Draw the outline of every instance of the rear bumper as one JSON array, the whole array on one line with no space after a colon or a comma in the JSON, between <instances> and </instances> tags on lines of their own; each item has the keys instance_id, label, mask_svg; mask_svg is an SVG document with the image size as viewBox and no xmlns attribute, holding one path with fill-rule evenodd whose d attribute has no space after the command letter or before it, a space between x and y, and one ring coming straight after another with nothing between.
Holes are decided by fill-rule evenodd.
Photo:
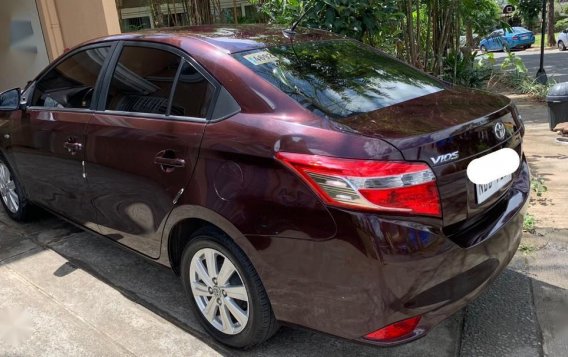
<instances>
[{"instance_id":1,"label":"rear bumper","mask_svg":"<svg viewBox=\"0 0 568 357\"><path fill-rule=\"evenodd\" d=\"M401 316L388 323L395 322L408 317L422 315L422 320L413 333L398 340L384 343L370 341L360 338L359 341L387 346L409 342L423 336L439 323L449 317L469 303L482 293L485 289L507 266L517 251L522 235L523 217L527 207L530 188L530 176L527 162L523 161L521 171L507 197L507 206L498 217L494 219L493 224L480 232L476 245L465 249L455 247L435 257L429 258L423 262L425 269L415 275L415 285L427 287L420 281L427 277L429 287L416 289L407 286L407 291L404 295L400 295L399 312ZM400 276L404 274L403 268L398 263L386 268L391 276Z\"/></svg>"},{"instance_id":2,"label":"rear bumper","mask_svg":"<svg viewBox=\"0 0 568 357\"><path fill-rule=\"evenodd\" d=\"M477 297L508 264L516 252L521 239L523 218L530 191L529 167L524 160L521 169L506 197L507 205L487 228L480 230L476 244L465 249L444 236L442 232L426 222L420 224L381 217L375 215L337 210L331 210L338 227L336 238L323 241L284 239L270 239L266 242L267 237L249 237L253 244L261 239L266 248L259 252L264 267L260 273L272 303L277 318L282 321L314 329L349 339L386 346L409 342L423 336L437 324L450 316ZM423 318L414 333L398 340L382 343L366 340L364 336L385 326L420 314Z\"/></svg>"},{"instance_id":3,"label":"rear bumper","mask_svg":"<svg viewBox=\"0 0 568 357\"><path fill-rule=\"evenodd\" d=\"M364 342L387 346L409 342L423 336L439 323L449 317L469 303L482 293L488 286L507 266L517 251L522 235L523 218L528 204L530 175L527 163L523 162L522 172L509 194L507 207L495 221L494 226L489 228L489 233L482 237L481 242L470 248L460 248L452 249L428 262L434 269L423 273L436 276L435 280L440 282L417 294L413 294L409 299L402 297L400 312L408 316L422 315L422 320L412 335L387 343L381 343L360 339Z\"/></svg>"},{"instance_id":4,"label":"rear bumper","mask_svg":"<svg viewBox=\"0 0 568 357\"><path fill-rule=\"evenodd\" d=\"M527 39L514 41L512 42L510 47L513 48L518 48L523 47L534 44L535 42L535 38L533 37L534 38L529 38Z\"/></svg>"}]
</instances>

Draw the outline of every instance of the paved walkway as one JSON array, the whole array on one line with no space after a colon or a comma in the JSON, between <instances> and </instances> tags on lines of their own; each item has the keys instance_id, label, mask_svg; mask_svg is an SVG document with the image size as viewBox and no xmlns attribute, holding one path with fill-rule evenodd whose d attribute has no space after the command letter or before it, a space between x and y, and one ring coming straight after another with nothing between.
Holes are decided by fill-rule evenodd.
<instances>
[{"instance_id":1,"label":"paved walkway","mask_svg":"<svg viewBox=\"0 0 568 357\"><path fill-rule=\"evenodd\" d=\"M568 81L568 51L560 51L555 48L549 48L545 50L544 63L544 68L548 77L558 83L564 82ZM540 46L523 51L514 51L513 53L522 59L528 71L530 76L534 78L540 66ZM496 58L498 64L501 64L504 58L508 56L503 52L494 52L495 60Z\"/></svg>"},{"instance_id":2,"label":"paved walkway","mask_svg":"<svg viewBox=\"0 0 568 357\"><path fill-rule=\"evenodd\" d=\"M566 182L562 175L567 171L568 147L551 144L554 134L545 130L543 108L520 105L527 122L526 151L534 171L547 179L550 192L545 209L536 204L531 209L537 217L542 236L528 236L523 244L531 244L537 250L527 255L517 254L510 267L501 275L487 292L461 312L435 329L426 338L401 347L382 349L357 344L314 332L283 327L268 343L247 352L233 351L217 344L206 335L190 312L177 277L167 270L150 263L107 240L82 232L55 218L47 217L33 224L19 225L0 214L0 356L120 356L124 355L151 356L189 355L194 356L234 355L259 356L462 356L568 356L566 322L562 312L567 312L568 290L568 234Z\"/></svg>"}]
</instances>

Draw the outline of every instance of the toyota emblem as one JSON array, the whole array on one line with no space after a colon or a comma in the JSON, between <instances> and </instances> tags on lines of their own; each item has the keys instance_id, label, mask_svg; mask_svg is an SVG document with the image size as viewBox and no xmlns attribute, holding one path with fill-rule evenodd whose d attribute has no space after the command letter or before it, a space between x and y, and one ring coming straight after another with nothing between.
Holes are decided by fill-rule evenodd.
<instances>
[{"instance_id":1,"label":"toyota emblem","mask_svg":"<svg viewBox=\"0 0 568 357\"><path fill-rule=\"evenodd\" d=\"M498 122L494 127L494 131L495 135L498 140L502 140L505 138L506 132L504 124L502 122Z\"/></svg>"}]
</instances>

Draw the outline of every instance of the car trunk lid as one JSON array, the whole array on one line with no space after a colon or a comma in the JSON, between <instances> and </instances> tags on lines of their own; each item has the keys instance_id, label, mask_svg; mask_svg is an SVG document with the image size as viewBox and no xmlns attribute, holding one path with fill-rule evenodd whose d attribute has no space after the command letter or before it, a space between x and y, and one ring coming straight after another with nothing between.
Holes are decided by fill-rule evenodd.
<instances>
[{"instance_id":1,"label":"car trunk lid","mask_svg":"<svg viewBox=\"0 0 568 357\"><path fill-rule=\"evenodd\" d=\"M520 126L516 113L508 98L479 91L457 88L449 88L443 91L418 98L373 112L336 121L341 129L383 139L399 149L406 160L428 162L436 176L442 205L444 225L449 226L473 218L490 209L511 186L511 181L492 194L482 202L478 202L476 187L467 177L467 166L473 160L506 147L514 149L521 155L521 139ZM501 138L496 135L494 126L498 123L504 123L505 136Z\"/></svg>"}]
</instances>

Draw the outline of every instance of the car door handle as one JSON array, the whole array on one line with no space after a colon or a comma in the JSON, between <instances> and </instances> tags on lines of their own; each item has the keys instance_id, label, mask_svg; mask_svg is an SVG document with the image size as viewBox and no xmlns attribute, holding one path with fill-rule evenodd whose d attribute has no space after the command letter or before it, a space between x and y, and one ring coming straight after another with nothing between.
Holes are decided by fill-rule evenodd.
<instances>
[{"instance_id":1,"label":"car door handle","mask_svg":"<svg viewBox=\"0 0 568 357\"><path fill-rule=\"evenodd\" d=\"M183 168L187 165L186 164L185 160L177 158L169 158L158 156L156 157L155 158L154 163L161 166L175 168Z\"/></svg>"},{"instance_id":2,"label":"car door handle","mask_svg":"<svg viewBox=\"0 0 568 357\"><path fill-rule=\"evenodd\" d=\"M83 145L82 143L72 142L65 142L64 145L64 147L69 153L74 154L83 149Z\"/></svg>"}]
</instances>

